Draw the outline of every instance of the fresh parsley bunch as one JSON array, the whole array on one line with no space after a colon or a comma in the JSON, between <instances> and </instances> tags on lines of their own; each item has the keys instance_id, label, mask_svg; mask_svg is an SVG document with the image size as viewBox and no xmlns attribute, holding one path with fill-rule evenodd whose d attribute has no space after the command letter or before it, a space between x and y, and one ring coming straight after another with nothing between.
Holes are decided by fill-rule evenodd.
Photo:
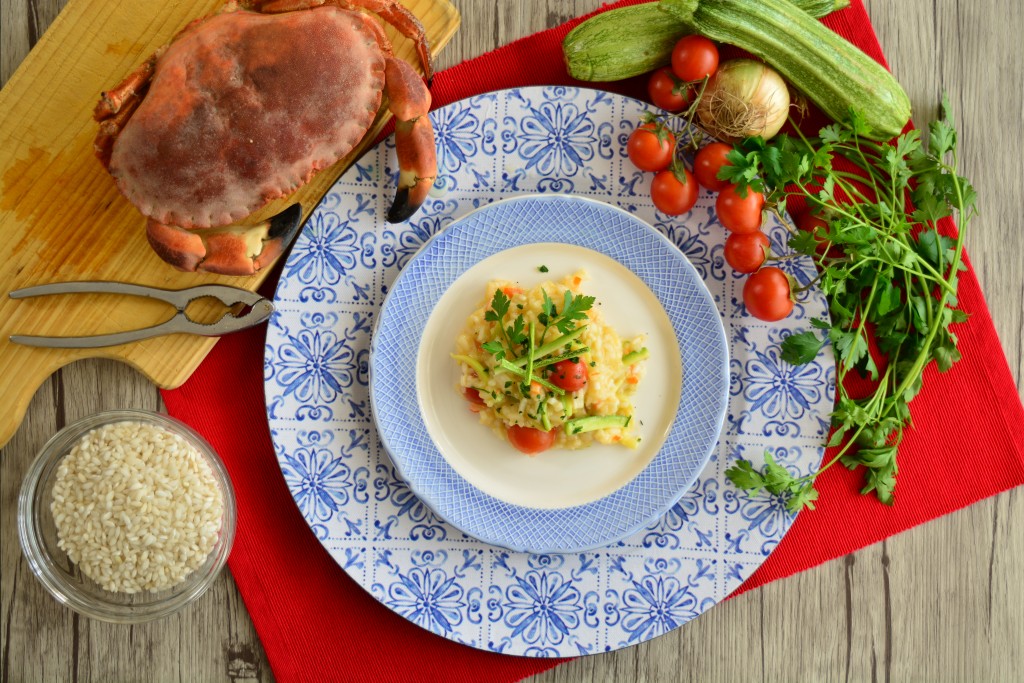
<instances>
[{"instance_id":1,"label":"fresh parsley bunch","mask_svg":"<svg viewBox=\"0 0 1024 683\"><path fill-rule=\"evenodd\" d=\"M812 319L814 330L791 335L782 344L782 359L795 365L811 362L825 342L830 342L836 355L838 394L828 446L841 448L815 475L796 478L767 454L763 472L744 460L725 471L738 488L785 496L790 511L814 506L814 479L836 462L865 471L864 493L874 492L881 502L892 505L896 483L898 447L911 420L908 403L921 391L923 370L932 362L945 372L961 357L951 325L968 319L957 306L958 274L966 268L962 261L964 233L975 212L975 191L958 172L957 136L947 100L943 102L940 120L931 123L926 141L913 129L885 145L868 140L865 119L853 111L848 122L824 127L817 138L781 135L767 142L759 138L746 139L731 152L719 176L737 184L741 193L748 187L765 194L767 206L789 225L783 214L789 197L802 197L828 224L808 233L791 229L790 248L814 259L819 269L818 283L828 300L831 321ZM870 379L875 388L866 395L851 395L844 380L852 370ZM955 237L938 229L940 219L956 216L961 224ZM884 362L878 363L868 348L872 336Z\"/></svg>"}]
</instances>

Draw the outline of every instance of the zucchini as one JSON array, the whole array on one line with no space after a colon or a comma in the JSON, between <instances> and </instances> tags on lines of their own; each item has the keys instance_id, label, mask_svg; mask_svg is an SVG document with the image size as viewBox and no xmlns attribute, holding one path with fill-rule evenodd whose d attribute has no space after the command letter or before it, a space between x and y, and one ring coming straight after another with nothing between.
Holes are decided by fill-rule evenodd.
<instances>
[{"instance_id":1,"label":"zucchini","mask_svg":"<svg viewBox=\"0 0 1024 683\"><path fill-rule=\"evenodd\" d=\"M834 121L846 121L852 107L863 115L870 131L866 136L878 140L888 140L900 133L910 118L911 108L909 98L894 77L879 63L811 17L788 0L661 0L660 5L682 22L691 24L695 31L713 40L739 47L762 59L773 67L793 86L804 94Z\"/></svg>"},{"instance_id":2,"label":"zucchini","mask_svg":"<svg viewBox=\"0 0 1024 683\"><path fill-rule=\"evenodd\" d=\"M568 72L573 78L586 81L614 81L646 73L669 63L672 49L679 37L694 32L692 25L661 9L656 1L607 11L594 16L574 28L563 41L563 52ZM812 16L821 17L849 5L849 0L794 0L798 6Z\"/></svg>"}]
</instances>

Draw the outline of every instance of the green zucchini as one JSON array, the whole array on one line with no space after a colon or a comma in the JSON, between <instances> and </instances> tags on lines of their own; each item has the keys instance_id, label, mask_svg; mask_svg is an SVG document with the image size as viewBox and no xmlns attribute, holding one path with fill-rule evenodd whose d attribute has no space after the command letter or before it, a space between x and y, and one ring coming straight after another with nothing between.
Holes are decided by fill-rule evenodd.
<instances>
[{"instance_id":1,"label":"green zucchini","mask_svg":"<svg viewBox=\"0 0 1024 683\"><path fill-rule=\"evenodd\" d=\"M594 16L573 29L564 39L563 50L568 72L575 79L587 81L614 81L646 73L669 63L672 49L679 37L694 31L691 24L676 17L660 8L656 1L608 11ZM812 16L821 17L849 5L849 0L794 0L798 6Z\"/></svg>"},{"instance_id":2,"label":"green zucchini","mask_svg":"<svg viewBox=\"0 0 1024 683\"><path fill-rule=\"evenodd\" d=\"M803 93L834 121L847 120L851 107L863 115L870 129L869 138L887 140L899 134L910 118L911 108L909 98L894 77L876 61L808 15L789 0L661 0L660 6L683 22L692 25L695 31L713 40L739 47L762 59L774 68L793 86Z\"/></svg>"}]
</instances>

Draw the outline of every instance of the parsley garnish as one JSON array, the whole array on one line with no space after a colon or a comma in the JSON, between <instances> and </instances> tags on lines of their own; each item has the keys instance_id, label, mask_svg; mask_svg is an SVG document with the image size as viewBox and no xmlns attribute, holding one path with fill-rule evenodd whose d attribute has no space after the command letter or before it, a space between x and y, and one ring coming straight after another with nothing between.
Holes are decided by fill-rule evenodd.
<instances>
[{"instance_id":1,"label":"parsley garnish","mask_svg":"<svg viewBox=\"0 0 1024 683\"><path fill-rule=\"evenodd\" d=\"M577 322L587 318L586 312L594 305L594 297L573 294L567 290L564 295L562 311L558 312L556 306L546 292L542 289L542 310L537 319L544 326L539 338L536 333L536 323L531 320L528 324L522 314L517 314L508 321L512 300L500 289L495 289L489 308L484 315L485 321L493 323L498 336L482 344L481 348L492 355L498 363L498 368L517 377L521 396L529 396L531 383L535 382L559 397L565 392L536 374L539 370L565 359L576 358L590 349L576 341L585 330L587 325L577 326ZM544 341L550 328L556 329L562 335L549 342ZM565 353L548 358L564 347ZM544 414L536 418L544 422L547 418ZM513 383L505 382L505 388L509 387Z\"/></svg>"},{"instance_id":2,"label":"parsley garnish","mask_svg":"<svg viewBox=\"0 0 1024 683\"><path fill-rule=\"evenodd\" d=\"M964 231L975 214L975 193L968 180L957 174L957 137L947 100L943 102L942 118L930 125L926 143L915 129L885 145L869 140L863 117L853 112L847 122L822 128L817 139L780 135L767 142L757 137L743 141L730 154L718 177L737 184L741 193L748 187L765 193L766 205L782 217L788 197L799 196L829 222L812 234L791 230L790 248L814 258L819 270L818 282L829 303L831 322L811 321L820 334L809 330L785 338L781 358L794 366L810 362L825 343L831 343L837 360L837 403L832 415L832 434L827 445L840 450L817 474L839 462L866 475L862 494L873 492L882 503L892 504L896 484L898 447L910 422L909 403L921 389L924 369L933 362L945 372L961 357L950 325L966 320L967 314L957 308L957 280L962 269ZM791 511L813 506L815 476L796 477L766 454L762 472L742 459L725 472L741 490L784 496ZM877 387L867 396L849 394L843 382L851 370L871 379ZM955 215L961 221L958 235L948 234L938 221ZM887 362L880 369L867 342L870 333Z\"/></svg>"}]
</instances>

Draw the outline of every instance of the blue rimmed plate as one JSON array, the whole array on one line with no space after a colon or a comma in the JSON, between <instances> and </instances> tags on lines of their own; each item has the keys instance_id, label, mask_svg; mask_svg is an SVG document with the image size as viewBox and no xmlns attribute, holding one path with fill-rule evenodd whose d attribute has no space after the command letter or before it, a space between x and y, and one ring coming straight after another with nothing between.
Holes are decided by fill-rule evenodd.
<instances>
[{"instance_id":1,"label":"blue rimmed plate","mask_svg":"<svg viewBox=\"0 0 1024 683\"><path fill-rule=\"evenodd\" d=\"M808 329L810 317L827 317L826 299L813 287L787 320L768 325L749 316L742 304L743 277L729 270L722 256L725 233L714 212L714 196L702 191L692 212L678 219L658 213L649 198L649 175L632 168L625 156L626 138L649 105L605 92L565 87L537 87L487 93L430 112L436 133L441 178L421 210L408 224L388 225L383 218L393 194L396 156L391 138L369 152L339 179L309 219L284 265L268 330L265 357L265 388L269 426L284 479L308 525L342 569L387 608L442 637L488 651L536 657L564 657L618 649L654 638L686 623L722 600L756 570L784 536L794 518L778 500L737 492L723 473L739 457L761 466L766 448L793 474L806 475L818 468L834 396L834 361L828 347L810 364L793 368L780 358L780 344L787 334ZM725 327L730 359L729 406L716 449L689 491L658 520L607 548L571 554L544 555L514 552L480 542L440 519L410 491L383 450L368 404L370 335L381 305L399 272L431 237L475 209L511 195L569 193L616 205L652 225L686 255L711 293ZM800 257L779 264L804 285L816 277L812 261ZM786 229L772 221L764 225L775 253L788 254Z\"/></svg>"},{"instance_id":2,"label":"blue rimmed plate","mask_svg":"<svg viewBox=\"0 0 1024 683\"><path fill-rule=\"evenodd\" d=\"M653 228L621 209L588 198L526 195L488 205L455 222L429 242L403 270L382 306L370 356L370 397L380 436L396 467L415 494L444 519L475 538L516 551L538 553L578 552L604 546L630 535L671 509L704 467L718 439L728 399L728 351L722 320L702 279L679 249ZM635 405L642 443L636 451L597 445L582 451L551 451L530 459L479 426L457 392L456 364L447 358L466 317L481 304L486 283L497 276L531 286L553 275L559 278L584 269L591 279L583 288L599 300L603 317L626 338L645 333L651 354ZM537 273L539 263L547 266L548 276Z\"/></svg>"}]
</instances>

